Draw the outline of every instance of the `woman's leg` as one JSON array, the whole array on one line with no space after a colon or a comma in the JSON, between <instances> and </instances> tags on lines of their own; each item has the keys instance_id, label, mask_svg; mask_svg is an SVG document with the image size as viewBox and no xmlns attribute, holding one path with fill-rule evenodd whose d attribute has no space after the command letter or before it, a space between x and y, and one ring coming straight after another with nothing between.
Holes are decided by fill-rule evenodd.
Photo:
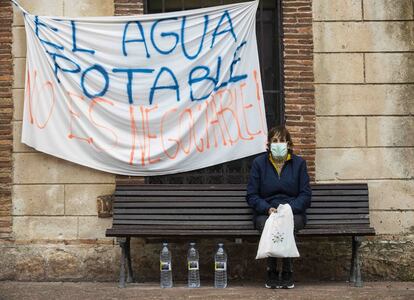
<instances>
[{"instance_id":1,"label":"woman's leg","mask_svg":"<svg viewBox=\"0 0 414 300\"><path fill-rule=\"evenodd\" d=\"M283 258L282 261L282 287L285 288L292 288L294 287L293 278L293 263L292 258L288 257L289 258ZM299 230L304 228L305 224L305 217L302 215L294 215L294 231L295 233Z\"/></svg>"},{"instance_id":2,"label":"woman's leg","mask_svg":"<svg viewBox=\"0 0 414 300\"><path fill-rule=\"evenodd\" d=\"M277 265L277 258L273 257L268 257L267 259L266 278L266 282L265 287L270 288L276 288L278 285L277 278L278 280ZM262 232L268 217L267 215L259 215L255 217L255 225L256 229Z\"/></svg>"},{"instance_id":3,"label":"woman's leg","mask_svg":"<svg viewBox=\"0 0 414 300\"><path fill-rule=\"evenodd\" d=\"M266 221L268 218L268 216L266 215L257 215L255 219L255 228L261 232L263 231ZM267 260L267 269L272 271L276 271L277 263L277 259L274 257L268 257Z\"/></svg>"}]
</instances>

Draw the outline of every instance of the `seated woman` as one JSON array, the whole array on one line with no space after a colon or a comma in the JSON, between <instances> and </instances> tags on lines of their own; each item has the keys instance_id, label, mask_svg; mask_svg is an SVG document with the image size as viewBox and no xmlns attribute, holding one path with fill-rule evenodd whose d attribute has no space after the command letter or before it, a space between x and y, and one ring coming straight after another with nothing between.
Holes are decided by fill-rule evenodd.
<instances>
[{"instance_id":1,"label":"seated woman","mask_svg":"<svg viewBox=\"0 0 414 300\"><path fill-rule=\"evenodd\" d=\"M268 152L258 156L253 162L247 187L247 192L246 199L250 207L254 209L255 213L254 218L255 227L261 232L268 217L272 212L276 212L279 204L284 204L288 203L291 207L294 215L294 230L296 231L303 228L306 223L306 209L310 207L311 199L311 190L309 182L309 177L305 160L292 152L292 142L291 137L287 129L283 126L271 128L268 134ZM294 288L292 258L283 258L281 277L277 269L277 259L273 257L268 257L265 288Z\"/></svg>"}]
</instances>

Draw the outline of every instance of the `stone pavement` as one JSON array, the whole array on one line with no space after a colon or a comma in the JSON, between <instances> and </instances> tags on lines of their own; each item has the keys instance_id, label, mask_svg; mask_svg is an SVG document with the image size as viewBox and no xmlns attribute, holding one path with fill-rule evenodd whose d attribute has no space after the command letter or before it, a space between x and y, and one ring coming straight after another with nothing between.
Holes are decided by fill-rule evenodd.
<instances>
[{"instance_id":1,"label":"stone pavement","mask_svg":"<svg viewBox=\"0 0 414 300\"><path fill-rule=\"evenodd\" d=\"M66 300L89 299L147 299L151 300L160 299L189 299L193 300L224 299L238 300L243 299L293 299L297 300L306 299L331 300L340 299L376 299L405 299L410 300L414 299L414 282L367 282L363 288L355 288L347 283L337 282L309 283L298 283L296 288L292 290L269 290L256 283L236 283L225 289L215 289L210 286L202 287L198 289L187 289L183 283L171 289L160 289L156 283L130 284L124 289L119 289L114 282L18 282L2 281L0 285L0 300L7 300L17 299L22 300L57 300L62 299Z\"/></svg>"}]
</instances>

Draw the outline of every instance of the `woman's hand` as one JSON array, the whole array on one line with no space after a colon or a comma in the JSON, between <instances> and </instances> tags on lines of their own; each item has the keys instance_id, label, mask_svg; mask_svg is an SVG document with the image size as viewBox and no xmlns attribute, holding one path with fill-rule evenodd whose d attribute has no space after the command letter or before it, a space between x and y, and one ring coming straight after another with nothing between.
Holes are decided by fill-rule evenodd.
<instances>
[{"instance_id":1,"label":"woman's hand","mask_svg":"<svg viewBox=\"0 0 414 300\"><path fill-rule=\"evenodd\" d=\"M271 213L275 212L276 214L277 210L277 209L273 207L271 207L270 209L269 207L268 214L271 215Z\"/></svg>"}]
</instances>

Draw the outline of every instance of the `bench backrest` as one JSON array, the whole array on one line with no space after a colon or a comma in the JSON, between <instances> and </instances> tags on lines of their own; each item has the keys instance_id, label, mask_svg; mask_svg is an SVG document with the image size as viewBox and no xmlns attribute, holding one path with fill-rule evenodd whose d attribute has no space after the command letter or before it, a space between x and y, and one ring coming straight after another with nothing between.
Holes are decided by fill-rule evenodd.
<instances>
[{"instance_id":1,"label":"bench backrest","mask_svg":"<svg viewBox=\"0 0 414 300\"><path fill-rule=\"evenodd\" d=\"M113 210L113 228L125 228L161 230L175 230L179 231L188 230L224 230L230 232L235 230L239 232L243 230L250 231L254 230L252 219L252 210L245 201L246 185L154 185L144 184L142 185L117 185ZM312 184L313 195L311 208L307 212L308 219L307 228L313 229L343 226L351 226L355 228L369 227L368 188L366 184Z\"/></svg>"},{"instance_id":2,"label":"bench backrest","mask_svg":"<svg viewBox=\"0 0 414 300\"><path fill-rule=\"evenodd\" d=\"M252 211L247 205L245 199L245 185L216 185L138 185L133 186L117 186L115 194L115 200L113 208L114 216L113 225L120 225L130 224L154 228L183 229L253 229L251 219Z\"/></svg>"},{"instance_id":3,"label":"bench backrest","mask_svg":"<svg viewBox=\"0 0 414 300\"><path fill-rule=\"evenodd\" d=\"M368 188L367 184L317 184L312 186L312 201L311 208L307 210L308 222L308 226L348 224L358 226L369 226L369 209Z\"/></svg>"}]
</instances>

